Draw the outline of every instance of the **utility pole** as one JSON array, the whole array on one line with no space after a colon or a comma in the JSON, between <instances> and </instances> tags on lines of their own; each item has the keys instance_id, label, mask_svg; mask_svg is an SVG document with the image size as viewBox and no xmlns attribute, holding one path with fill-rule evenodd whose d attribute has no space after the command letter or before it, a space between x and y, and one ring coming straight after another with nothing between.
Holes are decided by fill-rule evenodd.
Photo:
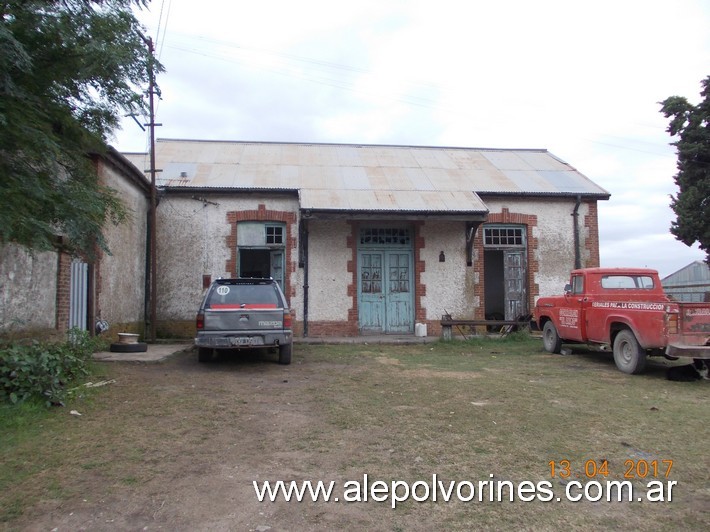
<instances>
[{"instance_id":1,"label":"utility pole","mask_svg":"<svg viewBox=\"0 0 710 532\"><path fill-rule=\"evenodd\" d=\"M144 38L150 55L148 66L149 82L149 123L144 125L149 126L150 136L150 204L148 221L149 229L150 279L149 298L149 323L148 338L150 342L155 342L156 338L157 304L157 258L156 253L157 241L156 220L157 200L155 146L155 127L162 124L155 124L154 94L155 96L154 49L152 38Z\"/></svg>"}]
</instances>

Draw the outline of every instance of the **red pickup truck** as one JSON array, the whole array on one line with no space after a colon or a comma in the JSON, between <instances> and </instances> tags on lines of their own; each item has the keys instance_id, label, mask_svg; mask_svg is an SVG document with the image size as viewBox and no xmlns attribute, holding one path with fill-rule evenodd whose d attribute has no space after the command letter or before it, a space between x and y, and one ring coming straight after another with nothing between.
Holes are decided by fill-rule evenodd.
<instances>
[{"instance_id":1,"label":"red pickup truck","mask_svg":"<svg viewBox=\"0 0 710 532\"><path fill-rule=\"evenodd\" d=\"M534 309L534 319L542 332L544 347L547 352L560 353L562 343L596 344L605 348L612 347L616 366L625 373L636 374L644 371L648 355L661 355L674 360L680 357L689 357L710 364L710 303L683 303L672 301L665 295L657 271L649 269L623 268L586 268L572 271L570 282L565 288L564 295L539 298Z\"/></svg>"}]
</instances>

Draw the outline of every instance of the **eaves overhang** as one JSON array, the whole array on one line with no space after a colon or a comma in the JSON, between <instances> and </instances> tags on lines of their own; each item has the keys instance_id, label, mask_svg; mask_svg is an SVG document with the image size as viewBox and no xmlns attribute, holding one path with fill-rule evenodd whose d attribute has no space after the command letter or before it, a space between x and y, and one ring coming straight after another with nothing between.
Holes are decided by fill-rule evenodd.
<instances>
[{"instance_id":1,"label":"eaves overhang","mask_svg":"<svg viewBox=\"0 0 710 532\"><path fill-rule=\"evenodd\" d=\"M412 221L425 220L441 220L452 221L483 222L487 220L488 215L488 211L414 211L399 210L397 211L381 210L353 210L331 209L302 209L300 210L302 219L311 220L386 220Z\"/></svg>"},{"instance_id":2,"label":"eaves overhang","mask_svg":"<svg viewBox=\"0 0 710 532\"><path fill-rule=\"evenodd\" d=\"M507 191L476 191L476 194L481 197L488 197L486 198L496 197L543 198L547 197L552 198L576 198L580 197L585 199L604 200L609 200L611 195L610 193L600 193L578 192L523 192L517 191L513 192Z\"/></svg>"},{"instance_id":3,"label":"eaves overhang","mask_svg":"<svg viewBox=\"0 0 710 532\"><path fill-rule=\"evenodd\" d=\"M218 195L230 194L251 195L257 194L280 195L284 195L298 197L298 190L289 188L250 188L228 187L220 187L174 186L158 186L159 193L169 194L192 194L196 193Z\"/></svg>"}]
</instances>

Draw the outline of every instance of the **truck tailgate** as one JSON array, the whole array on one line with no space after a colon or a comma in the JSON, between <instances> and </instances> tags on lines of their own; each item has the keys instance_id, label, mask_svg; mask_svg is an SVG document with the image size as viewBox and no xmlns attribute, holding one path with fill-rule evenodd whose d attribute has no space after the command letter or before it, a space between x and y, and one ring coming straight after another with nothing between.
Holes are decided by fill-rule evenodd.
<instances>
[{"instance_id":1,"label":"truck tailgate","mask_svg":"<svg viewBox=\"0 0 710 532\"><path fill-rule=\"evenodd\" d=\"M680 331L683 336L687 336L701 338L706 338L710 337L710 303L680 303Z\"/></svg>"},{"instance_id":2,"label":"truck tailgate","mask_svg":"<svg viewBox=\"0 0 710 532\"><path fill-rule=\"evenodd\" d=\"M710 358L710 303L679 303L679 334L671 337L665 353L672 356L691 356L695 358Z\"/></svg>"},{"instance_id":3,"label":"truck tailgate","mask_svg":"<svg viewBox=\"0 0 710 532\"><path fill-rule=\"evenodd\" d=\"M271 309L245 308L240 310L226 309L209 309L205 310L204 322L204 331L251 331L268 330L273 331L276 329L283 328L284 313L283 309Z\"/></svg>"}]
</instances>

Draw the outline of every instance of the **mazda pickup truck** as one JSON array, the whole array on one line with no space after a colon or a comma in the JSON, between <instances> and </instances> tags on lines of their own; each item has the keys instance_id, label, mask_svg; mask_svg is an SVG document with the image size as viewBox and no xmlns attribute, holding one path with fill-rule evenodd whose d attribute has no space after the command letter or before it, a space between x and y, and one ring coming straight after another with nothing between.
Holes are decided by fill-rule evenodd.
<instances>
[{"instance_id":1,"label":"mazda pickup truck","mask_svg":"<svg viewBox=\"0 0 710 532\"><path fill-rule=\"evenodd\" d=\"M290 364L293 344L291 312L281 288L275 280L267 278L232 278L216 280L212 283L205 295L196 316L196 334L194 342L198 350L198 362L209 362L217 350L239 350L261 348L277 348L279 352L279 364Z\"/></svg>"},{"instance_id":2,"label":"mazda pickup truck","mask_svg":"<svg viewBox=\"0 0 710 532\"><path fill-rule=\"evenodd\" d=\"M612 349L615 363L619 370L629 374L641 373L645 368L648 356L664 356L673 360L684 356L710 365L710 303L684 303L672 301L664 293L657 271L643 268L586 268L572 271L570 281L562 295L538 298L534 311L534 319L542 333L544 349L552 353L559 353L563 343L592 344Z\"/></svg>"}]
</instances>

